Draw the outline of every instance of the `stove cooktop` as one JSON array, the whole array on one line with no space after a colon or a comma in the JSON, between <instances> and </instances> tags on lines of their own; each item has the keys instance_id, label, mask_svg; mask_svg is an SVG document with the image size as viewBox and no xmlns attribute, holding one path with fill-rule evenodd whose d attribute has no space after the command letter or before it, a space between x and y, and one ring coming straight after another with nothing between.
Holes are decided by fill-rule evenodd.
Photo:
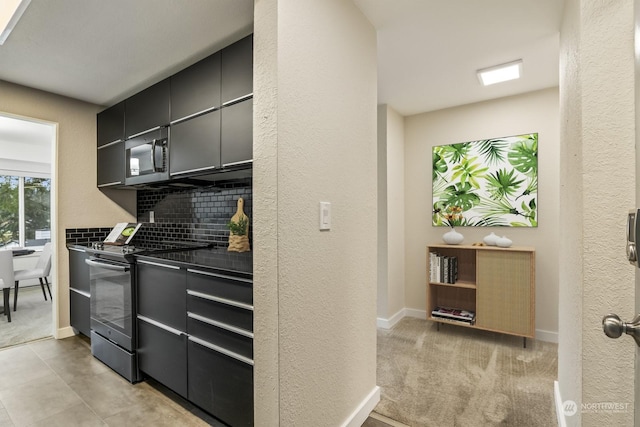
<instances>
[{"instance_id":1,"label":"stove cooktop","mask_svg":"<svg viewBox=\"0 0 640 427\"><path fill-rule=\"evenodd\" d=\"M149 245L140 246L128 245L111 245L100 242L94 242L87 247L87 252L96 256L101 256L118 259L132 260L134 255L143 255L169 253L194 250L195 249L207 249L212 247L211 244L172 242L162 242L153 246Z\"/></svg>"}]
</instances>

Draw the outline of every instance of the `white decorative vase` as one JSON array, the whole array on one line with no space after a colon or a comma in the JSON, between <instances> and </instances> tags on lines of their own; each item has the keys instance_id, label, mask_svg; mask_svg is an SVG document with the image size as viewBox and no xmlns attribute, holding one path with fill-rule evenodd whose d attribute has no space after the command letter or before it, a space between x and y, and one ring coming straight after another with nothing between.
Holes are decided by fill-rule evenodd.
<instances>
[{"instance_id":1,"label":"white decorative vase","mask_svg":"<svg viewBox=\"0 0 640 427\"><path fill-rule=\"evenodd\" d=\"M501 236L503 237L499 237L496 241L496 245L499 247L507 248L511 246L512 245L512 241L505 236Z\"/></svg>"},{"instance_id":2,"label":"white decorative vase","mask_svg":"<svg viewBox=\"0 0 640 427\"><path fill-rule=\"evenodd\" d=\"M491 233L483 238L484 243L487 245L491 246L495 246L496 244L496 242L499 237L493 232L491 232Z\"/></svg>"},{"instance_id":3,"label":"white decorative vase","mask_svg":"<svg viewBox=\"0 0 640 427\"><path fill-rule=\"evenodd\" d=\"M451 228L448 232L443 235L443 241L448 244L453 245L461 244L464 238L462 234L458 232L453 228Z\"/></svg>"}]
</instances>

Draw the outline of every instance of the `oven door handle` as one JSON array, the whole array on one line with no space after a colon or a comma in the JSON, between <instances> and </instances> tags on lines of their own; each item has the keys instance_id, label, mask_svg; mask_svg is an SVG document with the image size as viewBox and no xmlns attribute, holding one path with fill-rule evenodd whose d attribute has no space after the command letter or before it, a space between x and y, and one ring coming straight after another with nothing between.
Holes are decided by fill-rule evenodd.
<instances>
[{"instance_id":1,"label":"oven door handle","mask_svg":"<svg viewBox=\"0 0 640 427\"><path fill-rule=\"evenodd\" d=\"M93 259L85 259L85 263L89 265L90 266L111 270L123 272L127 272L130 270L129 266L121 265L115 265L101 262L92 260Z\"/></svg>"}]
</instances>

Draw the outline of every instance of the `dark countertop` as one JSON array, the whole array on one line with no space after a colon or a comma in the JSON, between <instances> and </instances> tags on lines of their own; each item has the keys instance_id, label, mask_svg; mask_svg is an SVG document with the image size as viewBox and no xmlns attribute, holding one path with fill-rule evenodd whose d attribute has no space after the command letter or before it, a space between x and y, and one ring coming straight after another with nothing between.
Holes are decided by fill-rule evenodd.
<instances>
[{"instance_id":1,"label":"dark countertop","mask_svg":"<svg viewBox=\"0 0 640 427\"><path fill-rule=\"evenodd\" d=\"M227 251L226 248L215 248L211 249L200 249L168 253L139 255L135 258L152 260L154 259L174 262L187 265L187 266L213 268L231 274L239 275L243 277L252 278L253 266L253 259L252 252L248 252L240 253Z\"/></svg>"},{"instance_id":2,"label":"dark countertop","mask_svg":"<svg viewBox=\"0 0 640 427\"><path fill-rule=\"evenodd\" d=\"M220 271L220 272L252 279L253 265L253 252L246 252L242 253L234 252L230 252L225 248L213 248L211 249L197 249L177 252L140 255L135 255L135 258L140 259L163 261L168 261L190 267L212 268ZM67 244L67 248L74 249L85 250L88 245L74 244Z\"/></svg>"}]
</instances>

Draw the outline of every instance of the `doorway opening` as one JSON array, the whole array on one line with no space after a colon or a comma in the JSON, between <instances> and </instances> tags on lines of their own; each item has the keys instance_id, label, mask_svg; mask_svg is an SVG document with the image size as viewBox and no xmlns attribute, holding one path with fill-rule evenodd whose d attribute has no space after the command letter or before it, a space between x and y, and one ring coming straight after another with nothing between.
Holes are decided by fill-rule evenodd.
<instances>
[{"instance_id":1,"label":"doorway opening","mask_svg":"<svg viewBox=\"0 0 640 427\"><path fill-rule=\"evenodd\" d=\"M0 113L0 250L14 250L14 271L34 269L45 245L50 242L55 249L55 182L54 163L56 148L57 124L31 118ZM11 284L10 306L11 322L5 316L0 322L7 322L0 337L0 348L21 344L54 335L55 315L53 300L57 300L57 284L48 279L52 297L41 288L39 278L20 280L18 287L18 297L15 303L15 285ZM56 276L51 271L47 278ZM52 259L51 265L56 266Z\"/></svg>"}]
</instances>

